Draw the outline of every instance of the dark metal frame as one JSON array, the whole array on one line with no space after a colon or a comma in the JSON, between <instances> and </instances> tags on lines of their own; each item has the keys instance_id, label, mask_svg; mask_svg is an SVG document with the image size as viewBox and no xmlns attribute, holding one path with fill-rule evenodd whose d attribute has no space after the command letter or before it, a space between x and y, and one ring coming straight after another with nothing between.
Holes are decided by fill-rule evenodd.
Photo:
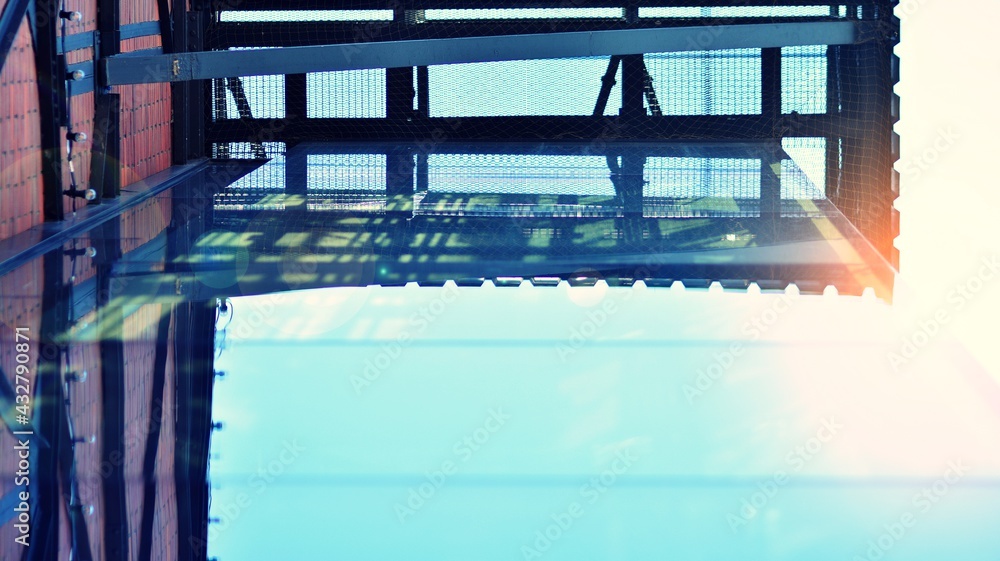
<instances>
[{"instance_id":1,"label":"dark metal frame","mask_svg":"<svg viewBox=\"0 0 1000 561\"><path fill-rule=\"evenodd\" d=\"M892 165L898 157L898 139L891 129L898 116L898 100L891 90L898 79L898 61L891 48L898 41L899 23L891 14L897 0L870 0L830 4L829 15L805 18L703 18L699 19L639 18L636 5L625 5L620 19L526 21L522 20L416 21L405 14L423 9L455 7L453 0L349 0L337 9L394 9L393 21L379 22L379 38L431 40L468 32L492 41L505 34L578 30L644 30L697 25L699 30L717 30L721 25L836 22L857 25L857 40L851 45L830 45L827 49L828 87L827 113L819 114L782 113L782 49L776 46L761 49L761 113L756 115L657 115L645 73L642 56L613 55L592 116L464 117L460 120L429 117L426 71L417 67L417 112L391 110L402 103L388 95L385 119L302 119L301 114L283 119L218 119L207 124L207 142L219 146L259 137L270 130L275 140L291 146L298 142L319 140L419 142L443 133L452 141L615 140L668 142L719 141L779 141L786 137L819 137L827 139L828 196L893 265L899 262L892 241L898 231L898 214L891 205L898 192L898 176ZM324 22L216 22L208 36L208 48L223 49L234 46L275 47L314 45L326 42L371 40L357 31L364 23ZM696 3L703 6L815 6L817 2L758 0L737 3L725 0L708 0ZM619 64L622 68L622 110L618 116L603 115ZM239 9L254 10L286 9L274 0L246 0ZM551 7L535 0L507 0L480 7ZM596 0L577 0L572 7L606 7ZM644 3L644 7L675 4L664 0ZM421 185L422 163L418 155L417 190ZM846 18L839 15L838 6L846 6ZM387 77L387 91L396 91L388 85L398 79ZM294 83L287 81L286 96ZM215 8L227 9L221 0Z\"/></svg>"},{"instance_id":2,"label":"dark metal frame","mask_svg":"<svg viewBox=\"0 0 1000 561\"><path fill-rule=\"evenodd\" d=\"M97 255L98 301L98 323L101 327L102 337L99 346L100 359L102 367L101 388L102 401L101 454L102 465L108 466L108 472L102 479L102 493L104 516L103 540L106 560L111 561L123 561L129 559L128 520L124 476L125 429L124 313L121 307L114 307L107 305L114 296L111 290L111 266L122 257L118 241L120 237L120 225L118 221L111 221L102 226L102 243Z\"/></svg>"},{"instance_id":3,"label":"dark metal frame","mask_svg":"<svg viewBox=\"0 0 1000 561\"><path fill-rule=\"evenodd\" d=\"M35 0L31 16L39 97L41 134L43 201L43 213L46 220L61 220L64 214L63 171L62 128L66 123L66 71L65 56L57 53L57 26L59 7L56 0Z\"/></svg>"},{"instance_id":4,"label":"dark metal frame","mask_svg":"<svg viewBox=\"0 0 1000 561\"><path fill-rule=\"evenodd\" d=\"M3 69L7 57L26 14L27 14L31 0L10 0L4 4L2 12L0 12L0 70Z\"/></svg>"}]
</instances>

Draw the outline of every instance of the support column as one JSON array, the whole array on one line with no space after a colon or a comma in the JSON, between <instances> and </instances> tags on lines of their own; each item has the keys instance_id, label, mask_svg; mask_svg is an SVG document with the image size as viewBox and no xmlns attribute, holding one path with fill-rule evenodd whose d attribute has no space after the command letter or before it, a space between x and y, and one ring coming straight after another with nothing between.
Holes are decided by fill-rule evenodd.
<instances>
[{"instance_id":1,"label":"support column","mask_svg":"<svg viewBox=\"0 0 1000 561\"><path fill-rule=\"evenodd\" d=\"M171 90L173 118L172 133L172 164L183 164L206 156L205 124L211 117L211 108L206 102L209 96L206 80L193 81L173 84ZM200 51L204 49L204 32L206 25L206 14L193 3L193 11L187 12L187 0L173 0L171 17L173 26L174 50L178 52Z\"/></svg>"},{"instance_id":2,"label":"support column","mask_svg":"<svg viewBox=\"0 0 1000 561\"><path fill-rule=\"evenodd\" d=\"M55 0L36 0L33 13L34 45L40 108L39 118L41 129L43 203L44 218L49 221L60 221L64 216L63 171L63 147L65 140L62 127L66 119L66 71L65 56L58 54L56 25L59 20L59 6Z\"/></svg>"},{"instance_id":3,"label":"support column","mask_svg":"<svg viewBox=\"0 0 1000 561\"><path fill-rule=\"evenodd\" d=\"M128 515L126 502L124 466L121 460L125 453L125 410L124 311L120 305L110 305L115 297L111 290L111 278L114 265L121 257L119 222L113 221L103 226L101 234L102 243L96 256L98 294L97 301L98 326L101 337L99 348L102 375L101 380L101 457L102 465L108 466L108 474L101 479L103 513L104 517L103 540L106 561L125 561L129 560Z\"/></svg>"}]
</instances>

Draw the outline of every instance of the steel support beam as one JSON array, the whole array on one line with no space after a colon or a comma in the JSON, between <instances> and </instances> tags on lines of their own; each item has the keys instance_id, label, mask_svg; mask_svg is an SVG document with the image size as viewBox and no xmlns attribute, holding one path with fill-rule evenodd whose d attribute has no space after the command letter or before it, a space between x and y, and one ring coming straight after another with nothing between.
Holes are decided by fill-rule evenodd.
<instances>
[{"instance_id":1,"label":"steel support beam","mask_svg":"<svg viewBox=\"0 0 1000 561\"><path fill-rule=\"evenodd\" d=\"M210 142L244 142L268 130L277 130L273 140L289 143L307 141L404 141L420 142L444 131L450 141L544 141L556 138L564 141L595 140L697 141L702 140L726 141L764 140L776 138L772 120L760 115L719 116L715 115L691 115L687 116L648 116L627 129L620 118L609 116L551 116L465 117L460 120L441 118L414 118L410 120L392 120L376 118L340 119L310 119L306 122L288 122L265 119L217 121L208 125L207 137ZM841 131L848 135L863 131L869 125L862 121L837 115L819 115L782 116L778 128L788 136L822 136L832 130Z\"/></svg>"},{"instance_id":2,"label":"steel support beam","mask_svg":"<svg viewBox=\"0 0 1000 561\"><path fill-rule=\"evenodd\" d=\"M97 0L97 21L98 43L100 46L100 55L104 57L116 55L120 52L120 45L122 38L122 33L120 19L119 4L119 0Z\"/></svg>"},{"instance_id":3,"label":"steel support beam","mask_svg":"<svg viewBox=\"0 0 1000 561\"><path fill-rule=\"evenodd\" d=\"M609 61L608 67L605 74L601 79L602 83L592 116L595 117L600 117L604 115L611 90L616 83L616 77L621 61L621 56L612 56Z\"/></svg>"},{"instance_id":4,"label":"steel support beam","mask_svg":"<svg viewBox=\"0 0 1000 561\"><path fill-rule=\"evenodd\" d=\"M114 56L100 61L105 84L111 85L181 81L238 76L289 74L357 69L394 68L461 63L640 54L650 52L673 52L745 48L771 48L789 46L854 44L860 35L856 22L842 21L809 22L716 26L710 32L715 36L707 47L697 38L706 31L705 26L517 35L361 43L235 51L209 51L175 54Z\"/></svg>"},{"instance_id":5,"label":"steel support beam","mask_svg":"<svg viewBox=\"0 0 1000 561\"><path fill-rule=\"evenodd\" d=\"M458 37L474 37L567 32L590 32L648 28L659 29L697 26L710 33L718 26L753 24L772 24L832 21L844 21L840 18L825 17L777 18L756 17L718 18L644 18L632 23L620 18L591 19L587 18L563 19L467 20L461 22L460 31L456 35L456 22L445 20L430 20L415 24L404 20L367 23L378 23L378 38L396 41L411 40L452 39ZM283 22L245 22L224 21L215 23L206 37L206 50L225 50L231 47L280 47L309 46L359 42L359 36L364 37L364 22L309 21Z\"/></svg>"},{"instance_id":6,"label":"steel support beam","mask_svg":"<svg viewBox=\"0 0 1000 561\"><path fill-rule=\"evenodd\" d=\"M47 221L61 221L64 216L63 169L62 147L65 141L62 130L66 116L66 73L65 56L57 54L57 33L56 26L59 8L54 0L36 0L33 15L34 43L40 113L39 118L41 130L43 202L43 214Z\"/></svg>"},{"instance_id":7,"label":"steel support beam","mask_svg":"<svg viewBox=\"0 0 1000 561\"><path fill-rule=\"evenodd\" d=\"M207 302L191 302L175 308L179 354L175 359L176 369L176 445L174 460L178 520L177 561L197 561L205 559L208 529L208 497L207 471L209 439L212 428L211 419L212 390L214 381L214 306Z\"/></svg>"},{"instance_id":8,"label":"steel support beam","mask_svg":"<svg viewBox=\"0 0 1000 561\"><path fill-rule=\"evenodd\" d=\"M781 49L777 48L762 49L761 64L761 111L770 123L771 129L777 129L782 117L782 90Z\"/></svg>"},{"instance_id":9,"label":"steel support beam","mask_svg":"<svg viewBox=\"0 0 1000 561\"><path fill-rule=\"evenodd\" d=\"M387 10L395 8L407 10L453 9L457 6L454 0L339 0L336 4L337 10ZM824 3L814 0L697 0L691 5L708 7L779 6L813 6ZM292 9L289 4L272 0L242 0L236 5L230 0L212 0L212 7L216 10L260 10L285 11ZM460 4L463 9L480 8L486 9L505 8L553 8L552 0L504 0L500 2L485 0L478 0L474 2ZM605 0L574 0L566 5L575 8L586 8L590 7L605 8L615 3ZM642 2L643 7L673 7L678 5L677 0L647 0Z\"/></svg>"},{"instance_id":10,"label":"steel support beam","mask_svg":"<svg viewBox=\"0 0 1000 561\"><path fill-rule=\"evenodd\" d=\"M172 163L182 164L205 156L204 125L209 118L205 101L208 96L206 90L206 81L191 81L172 85L171 89L173 117L172 136ZM187 0L174 0L172 13L174 32L174 52L199 51L204 48L203 39L206 17L204 12L197 11L187 12Z\"/></svg>"},{"instance_id":11,"label":"steel support beam","mask_svg":"<svg viewBox=\"0 0 1000 561\"><path fill-rule=\"evenodd\" d=\"M170 349L169 340L171 320L173 313L172 305L162 304L158 324L152 376L152 388L149 405L149 422L143 460L143 476L144 480L143 501L143 508L141 516L138 559L152 559L153 524L156 507L157 485L156 462L163 418L164 394L168 354Z\"/></svg>"},{"instance_id":12,"label":"steel support beam","mask_svg":"<svg viewBox=\"0 0 1000 561\"><path fill-rule=\"evenodd\" d=\"M3 68L9 51L12 46L21 25L24 20L31 0L8 0L0 14L0 71Z\"/></svg>"},{"instance_id":13,"label":"steel support beam","mask_svg":"<svg viewBox=\"0 0 1000 561\"><path fill-rule=\"evenodd\" d=\"M98 305L98 323L102 336L99 346L100 360L102 368L101 385L102 404L101 449L101 462L109 467L109 472L101 480L104 522L102 535L106 561L124 561L129 558L128 513L126 501L124 468L121 458L125 453L125 405L124 312L121 306L108 306L113 295L111 289L111 268L121 258L119 222L113 221L102 226L102 245L97 253Z\"/></svg>"}]
</instances>

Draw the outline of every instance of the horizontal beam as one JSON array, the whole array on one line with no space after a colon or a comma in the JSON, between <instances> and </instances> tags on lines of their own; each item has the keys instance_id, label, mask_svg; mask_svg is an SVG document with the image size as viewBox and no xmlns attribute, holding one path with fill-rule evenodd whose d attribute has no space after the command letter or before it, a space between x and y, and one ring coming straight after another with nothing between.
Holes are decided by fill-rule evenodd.
<instances>
[{"instance_id":1,"label":"horizontal beam","mask_svg":"<svg viewBox=\"0 0 1000 561\"><path fill-rule=\"evenodd\" d=\"M359 69L408 67L478 62L545 59L745 48L772 48L788 46L854 44L859 36L856 23L847 21L766 24L722 25L709 28L702 26L558 33L376 42L234 51L212 51L145 56L111 56L101 62L106 85L170 82L243 76L288 74Z\"/></svg>"},{"instance_id":2,"label":"horizontal beam","mask_svg":"<svg viewBox=\"0 0 1000 561\"><path fill-rule=\"evenodd\" d=\"M58 44L58 52L61 54L87 48L93 48L97 42L95 38L100 34L96 31L88 31L84 32L71 34L61 38ZM121 40L125 40L159 34L159 26L158 22L141 22L121 26L120 33Z\"/></svg>"},{"instance_id":3,"label":"horizontal beam","mask_svg":"<svg viewBox=\"0 0 1000 561\"><path fill-rule=\"evenodd\" d=\"M593 31L610 31L624 29L653 29L669 27L710 27L726 25L844 21L838 18L812 18L673 18L665 19L645 18L633 23L620 19L528 19L449 21L431 20L414 25L402 20L381 22L371 29L366 28L371 22L323 21L296 21L262 22L224 21L214 24L206 39L209 50L220 50L232 47L292 47L357 42L360 35L367 41L387 40L400 41L419 39L448 39L456 37L456 28L462 37Z\"/></svg>"},{"instance_id":4,"label":"horizontal beam","mask_svg":"<svg viewBox=\"0 0 1000 561\"><path fill-rule=\"evenodd\" d=\"M751 158L772 157L776 147L780 150L780 145L770 140L754 142L653 142L619 141L608 140L597 144L583 144L579 142L507 142L501 141L479 142L455 142L441 141L428 144L423 143L377 142L311 142L298 144L286 152L286 159L307 155L332 154L436 154L459 155L466 154L487 155L578 156L616 154L629 154L648 157L681 157L746 159Z\"/></svg>"},{"instance_id":5,"label":"horizontal beam","mask_svg":"<svg viewBox=\"0 0 1000 561\"><path fill-rule=\"evenodd\" d=\"M462 2L461 9L556 8L562 7L583 8L622 7L623 2L610 0L575 0L565 3L555 3L550 0L478 0L474 2ZM337 0L335 10L385 10L392 9L415 10L438 9L456 9L455 0ZM212 7L216 10L262 10L275 11L314 10L318 7L315 1L259 0L212 0ZM813 6L823 3L816 0L700 0L688 2L687 5L697 7L730 7L737 8L749 6L773 7L778 6ZM677 7L677 0L643 0L643 7Z\"/></svg>"},{"instance_id":6,"label":"horizontal beam","mask_svg":"<svg viewBox=\"0 0 1000 561\"><path fill-rule=\"evenodd\" d=\"M206 136L208 142L247 142L260 138L288 142L341 140L346 141L421 141L427 139L444 139L454 141L533 141L559 139L565 141L594 140L608 142L619 140L737 141L774 139L784 136L848 136L868 130L869 125L837 115L785 115L775 128L773 121L761 115L743 115L729 116L709 115L646 117L628 126L616 117L570 116L523 116L440 118L396 120L374 118L354 119L310 119L291 121L272 119L223 120L208 124Z\"/></svg>"}]
</instances>

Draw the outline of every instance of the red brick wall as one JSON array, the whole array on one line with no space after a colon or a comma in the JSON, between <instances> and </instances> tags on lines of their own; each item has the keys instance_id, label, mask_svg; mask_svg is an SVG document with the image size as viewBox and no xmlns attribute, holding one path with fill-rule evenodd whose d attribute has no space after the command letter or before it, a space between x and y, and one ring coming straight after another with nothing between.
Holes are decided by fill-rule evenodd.
<instances>
[{"instance_id":1,"label":"red brick wall","mask_svg":"<svg viewBox=\"0 0 1000 561\"><path fill-rule=\"evenodd\" d=\"M42 222L40 127L36 75L29 27L26 20L21 26L0 76L0 239L10 237ZM5 4L5 0L0 0L0 8Z\"/></svg>"},{"instance_id":2,"label":"red brick wall","mask_svg":"<svg viewBox=\"0 0 1000 561\"><path fill-rule=\"evenodd\" d=\"M122 185L129 185L169 167L171 160L171 138L170 134L171 112L170 86L166 84L144 84L131 86L121 86L114 88L121 96L121 130L122 136L121 161ZM157 19L155 2L145 2L123 3L123 10L137 10L131 16L146 14L143 19L127 20L126 13L122 13L122 24L138 21L152 21ZM162 44L158 36L136 38L123 41L121 49L122 53L158 47Z\"/></svg>"},{"instance_id":3,"label":"red brick wall","mask_svg":"<svg viewBox=\"0 0 1000 561\"><path fill-rule=\"evenodd\" d=\"M11 237L43 222L38 88L30 36L26 20L22 25L0 77L0 239ZM170 132L171 102L169 84L122 86L114 89L121 95L121 152L120 170L123 186L129 186L169 167L171 160ZM91 141L93 137L95 93L71 96L69 106L74 131L88 134L88 141L74 144L72 162L77 186L82 189L90 188ZM67 35L96 29L96 0L67 0L67 9L81 12L83 19L79 22L66 22ZM154 0L141 0L134 2L122 2L121 24L127 24L159 20ZM122 41L122 53L160 46L158 35ZM94 59L93 48L67 52L67 62L72 64ZM70 185L66 147L64 142L61 149L64 160L64 188ZM83 201L63 198L64 212L71 213L75 205L79 208ZM1 9L6 0L0 0Z\"/></svg>"},{"instance_id":4,"label":"red brick wall","mask_svg":"<svg viewBox=\"0 0 1000 561\"><path fill-rule=\"evenodd\" d=\"M131 252L164 231L169 224L171 212L172 201L170 193L162 193L129 209L120 216L121 249L123 253Z\"/></svg>"}]
</instances>

